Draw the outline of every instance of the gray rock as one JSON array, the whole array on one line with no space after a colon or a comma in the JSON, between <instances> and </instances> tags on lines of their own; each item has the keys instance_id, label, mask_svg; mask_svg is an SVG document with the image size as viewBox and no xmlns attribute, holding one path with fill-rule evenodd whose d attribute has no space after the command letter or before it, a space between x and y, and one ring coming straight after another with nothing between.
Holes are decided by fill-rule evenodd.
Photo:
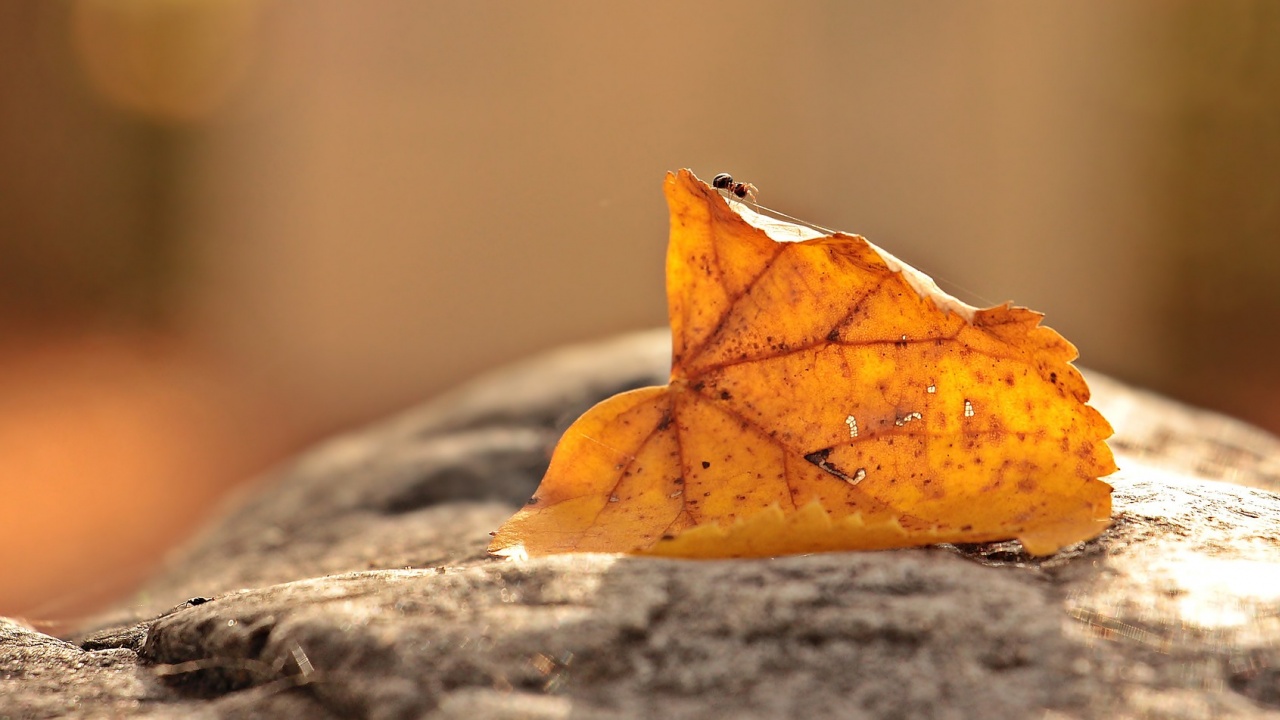
<instances>
[{"instance_id":1,"label":"gray rock","mask_svg":"<svg viewBox=\"0 0 1280 720\"><path fill-rule=\"evenodd\" d=\"M1116 426L1115 523L1103 536L1047 559L1028 558L1015 543L735 561L681 561L597 555L562 556L515 562L485 558L488 536L534 489L561 430L588 405L618 390L665 381L667 350L665 329L552 355L494 375L377 427L331 441L298 459L256 487L129 603L64 642L12 622L0 623L0 716L492 718L779 717L1265 717L1280 714L1280 460L1280 441L1250 427L1089 375L1096 403Z\"/></svg>"}]
</instances>

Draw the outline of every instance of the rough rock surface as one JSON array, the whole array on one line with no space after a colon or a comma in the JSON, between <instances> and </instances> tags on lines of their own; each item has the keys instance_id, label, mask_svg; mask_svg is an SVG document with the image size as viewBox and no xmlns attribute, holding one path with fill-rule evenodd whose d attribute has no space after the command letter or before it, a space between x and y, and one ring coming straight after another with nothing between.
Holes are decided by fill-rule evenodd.
<instances>
[{"instance_id":1,"label":"rough rock surface","mask_svg":"<svg viewBox=\"0 0 1280 720\"><path fill-rule=\"evenodd\" d=\"M1031 560L1013 543L735 561L678 561L585 554L506 563L485 558L487 535L532 492L561 430L588 405L620 389L665 381L668 347L664 330L555 354L492 376L379 426L332 441L303 456L252 491L130 603L64 640L0 619L0 718L86 717L669 718L1268 717L1280 712L1280 441L1252 428L1090 375L1097 405L1116 427L1115 524L1100 538L1048 559Z\"/></svg>"}]
</instances>

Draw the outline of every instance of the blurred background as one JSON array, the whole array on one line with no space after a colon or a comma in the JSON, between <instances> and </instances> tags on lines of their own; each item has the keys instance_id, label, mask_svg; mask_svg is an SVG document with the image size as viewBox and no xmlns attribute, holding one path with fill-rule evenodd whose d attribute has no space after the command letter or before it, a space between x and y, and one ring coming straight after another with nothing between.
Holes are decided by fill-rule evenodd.
<instances>
[{"instance_id":1,"label":"blurred background","mask_svg":"<svg viewBox=\"0 0 1280 720\"><path fill-rule=\"evenodd\" d=\"M976 305L1012 300L1039 310L1082 351L1081 365L1280 431L1280 4L1268 2L848 2L451 3L426 0L0 0L0 613L63 621L129 591L173 544L190 535L226 492L316 439L418 402L484 370L557 345L665 324L663 172L687 165L705 179L723 170L759 186L762 204L823 225L861 233L938 278L943 288Z\"/></svg>"}]
</instances>

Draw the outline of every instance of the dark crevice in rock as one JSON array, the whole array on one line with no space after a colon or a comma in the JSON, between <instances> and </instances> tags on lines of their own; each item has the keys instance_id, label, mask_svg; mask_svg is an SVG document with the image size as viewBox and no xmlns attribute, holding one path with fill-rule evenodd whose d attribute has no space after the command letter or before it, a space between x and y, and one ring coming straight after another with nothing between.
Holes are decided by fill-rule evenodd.
<instances>
[{"instance_id":1,"label":"dark crevice in rock","mask_svg":"<svg viewBox=\"0 0 1280 720\"><path fill-rule=\"evenodd\" d=\"M558 398L554 401L534 407L516 408L496 408L487 412L473 414L452 423L433 424L416 435L421 440L449 433L466 432L492 426L510 427L519 426L554 430L557 434L561 433L585 411L603 399L622 392L667 383L667 372L655 373L636 376L602 385L575 388L572 396Z\"/></svg>"},{"instance_id":2,"label":"dark crevice in rock","mask_svg":"<svg viewBox=\"0 0 1280 720\"><path fill-rule=\"evenodd\" d=\"M77 641L77 645L82 649L88 651L98 651L124 649L136 652L140 650L145 642L151 622L136 624L122 628L108 628L94 632Z\"/></svg>"},{"instance_id":3,"label":"dark crevice in rock","mask_svg":"<svg viewBox=\"0 0 1280 720\"><path fill-rule=\"evenodd\" d=\"M547 451L534 452L494 453L483 457L465 458L449 466L432 468L427 472L398 483L389 494L376 499L375 509L388 514L402 514L440 503L458 501L499 501L515 505L521 503L531 494L547 468L549 457Z\"/></svg>"},{"instance_id":4,"label":"dark crevice in rock","mask_svg":"<svg viewBox=\"0 0 1280 720\"><path fill-rule=\"evenodd\" d=\"M1280 666L1264 666L1250 668L1230 673L1227 684L1235 691L1259 704L1275 708L1280 708Z\"/></svg>"},{"instance_id":5,"label":"dark crevice in rock","mask_svg":"<svg viewBox=\"0 0 1280 720\"><path fill-rule=\"evenodd\" d=\"M203 698L210 698L276 681L286 676L282 659L262 657L277 621L270 614L255 621L209 613L190 624L173 614L156 621L139 653L140 660L153 668L156 675L165 685L185 695ZM167 632L167 628L176 628L177 632Z\"/></svg>"}]
</instances>

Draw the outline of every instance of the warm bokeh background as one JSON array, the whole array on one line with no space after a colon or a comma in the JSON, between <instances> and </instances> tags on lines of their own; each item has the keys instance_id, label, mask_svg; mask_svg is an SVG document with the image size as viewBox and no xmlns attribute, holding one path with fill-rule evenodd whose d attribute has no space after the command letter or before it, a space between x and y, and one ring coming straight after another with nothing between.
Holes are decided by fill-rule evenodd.
<instances>
[{"instance_id":1,"label":"warm bokeh background","mask_svg":"<svg viewBox=\"0 0 1280 720\"><path fill-rule=\"evenodd\" d=\"M129 589L168 546L189 534L226 490L316 438L413 403L480 371L547 347L663 323L664 171L687 165L706 178L724 169L759 186L764 204L824 225L861 232L939 278L944 288L975 304L1014 300L1038 309L1082 349L1082 363L1145 386L1280 430L1280 3L1265 2L826 2L462 3L422 0L0 0L0 613L65 620Z\"/></svg>"}]
</instances>

